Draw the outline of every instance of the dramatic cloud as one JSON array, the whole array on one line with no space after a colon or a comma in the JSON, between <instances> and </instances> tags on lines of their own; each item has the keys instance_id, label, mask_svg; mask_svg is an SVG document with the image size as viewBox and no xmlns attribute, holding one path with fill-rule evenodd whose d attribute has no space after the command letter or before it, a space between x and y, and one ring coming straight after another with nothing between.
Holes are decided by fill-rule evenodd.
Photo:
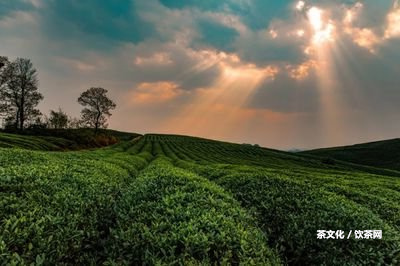
<instances>
[{"instance_id":1,"label":"dramatic cloud","mask_svg":"<svg viewBox=\"0 0 400 266\"><path fill-rule=\"evenodd\" d=\"M112 118L110 126L122 130L190 134L242 142L251 142L278 148L304 148L361 142L381 138L399 137L400 124L392 122L400 118L399 58L400 32L400 7L398 1L309 0L299 1L232 0L224 1L170 0L115 0L107 1L85 0L60 1L44 0L0 1L0 31L1 37L0 54L15 57L30 57L39 71L40 88L46 98L41 107L43 112L61 106L72 115L79 116L79 107L75 100L82 90L92 86L104 86L119 105Z\"/></svg>"},{"instance_id":2,"label":"dramatic cloud","mask_svg":"<svg viewBox=\"0 0 400 266\"><path fill-rule=\"evenodd\" d=\"M34 2L33 1L23 0L15 0L11 1L1 1L0 4L0 19L7 16L13 15L14 12L21 11L26 11L30 10L35 7L34 6Z\"/></svg>"},{"instance_id":3,"label":"dramatic cloud","mask_svg":"<svg viewBox=\"0 0 400 266\"><path fill-rule=\"evenodd\" d=\"M153 25L143 20L135 2L130 0L114 0L106 1L86 0L84 1L76 0L70 1L43 1L43 6L40 8L38 16L44 32L51 40L61 42L72 42L79 39L79 46L85 45L89 49L94 49L109 50L124 42L138 43L143 41L147 38L153 37L156 32Z\"/></svg>"},{"instance_id":4,"label":"dramatic cloud","mask_svg":"<svg viewBox=\"0 0 400 266\"><path fill-rule=\"evenodd\" d=\"M177 85L171 82L156 82L154 83L143 83L139 84L137 88L133 92L131 96L131 100L133 103L144 104L158 104L170 101L180 95L182 92Z\"/></svg>"}]
</instances>

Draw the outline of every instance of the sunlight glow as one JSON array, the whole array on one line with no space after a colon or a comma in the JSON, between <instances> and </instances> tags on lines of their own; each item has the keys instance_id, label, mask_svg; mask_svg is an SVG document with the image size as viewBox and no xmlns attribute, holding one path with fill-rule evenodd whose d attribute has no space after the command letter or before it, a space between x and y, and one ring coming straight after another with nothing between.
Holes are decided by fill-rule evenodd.
<instances>
[{"instance_id":1,"label":"sunlight glow","mask_svg":"<svg viewBox=\"0 0 400 266\"><path fill-rule=\"evenodd\" d=\"M356 4L346 11L346 14L344 18L343 22L345 25L349 25L352 24L361 8L363 8L364 5L362 3L358 2Z\"/></svg>"},{"instance_id":2,"label":"sunlight glow","mask_svg":"<svg viewBox=\"0 0 400 266\"><path fill-rule=\"evenodd\" d=\"M321 125L322 139L339 140L342 136L337 133L338 129L343 128L343 122L344 120L342 111L343 107L342 100L342 95L337 88L338 81L338 76L336 68L336 60L341 57L338 53L338 45L339 43L335 42L337 32L336 31L336 20L331 20L329 10L324 10L316 6L312 6L306 11L306 16L312 32L310 43L306 46L304 51L310 59L300 65L289 69L290 77L299 81L306 80L311 74L315 74L318 89L319 99L319 122ZM347 21L353 21L353 13L347 13Z\"/></svg>"},{"instance_id":3,"label":"sunlight glow","mask_svg":"<svg viewBox=\"0 0 400 266\"><path fill-rule=\"evenodd\" d=\"M332 23L328 23L326 27L322 30L316 32L313 39L314 43L319 44L330 41L334 41L333 34L335 28L333 24Z\"/></svg>"},{"instance_id":4,"label":"sunlight glow","mask_svg":"<svg viewBox=\"0 0 400 266\"><path fill-rule=\"evenodd\" d=\"M130 103L139 104L158 104L166 102L175 98L183 92L179 89L178 85L173 82L144 82L139 84L137 88L134 89L128 98Z\"/></svg>"},{"instance_id":5,"label":"sunlight glow","mask_svg":"<svg viewBox=\"0 0 400 266\"><path fill-rule=\"evenodd\" d=\"M400 8L397 9L388 14L387 20L388 22L387 28L385 32L385 38L387 39L391 38L398 37L400 36Z\"/></svg>"},{"instance_id":6,"label":"sunlight glow","mask_svg":"<svg viewBox=\"0 0 400 266\"><path fill-rule=\"evenodd\" d=\"M278 67L275 66L259 67L253 64L248 64L241 62L234 62L222 58L218 64L221 71L221 75L210 87L204 88L191 92L192 102L185 106L171 119L162 124L162 128L171 128L172 124L175 132L196 135L205 135L215 137L221 136L230 132L234 131L238 124L242 123L243 113L247 102L261 82L268 80L273 80L279 71ZM237 55L230 55L235 57Z\"/></svg>"},{"instance_id":7,"label":"sunlight glow","mask_svg":"<svg viewBox=\"0 0 400 266\"><path fill-rule=\"evenodd\" d=\"M322 21L322 17L323 11L320 9L316 7L312 7L307 13L308 18L312 26L315 31L320 31L322 28L323 23Z\"/></svg>"},{"instance_id":8,"label":"sunlight glow","mask_svg":"<svg viewBox=\"0 0 400 266\"><path fill-rule=\"evenodd\" d=\"M278 37L278 33L274 30L272 28L269 32L270 36L274 39Z\"/></svg>"},{"instance_id":9,"label":"sunlight glow","mask_svg":"<svg viewBox=\"0 0 400 266\"><path fill-rule=\"evenodd\" d=\"M299 80L303 80L309 76L311 70L317 68L318 64L315 60L309 60L297 66L289 66L287 67L289 71L289 76L294 79Z\"/></svg>"},{"instance_id":10,"label":"sunlight glow","mask_svg":"<svg viewBox=\"0 0 400 266\"><path fill-rule=\"evenodd\" d=\"M380 40L371 29L364 28L362 29L354 29L352 34L354 42L358 45L365 48L371 52L371 53L375 53L375 46L380 43Z\"/></svg>"},{"instance_id":11,"label":"sunlight glow","mask_svg":"<svg viewBox=\"0 0 400 266\"><path fill-rule=\"evenodd\" d=\"M134 63L136 65L152 65L150 64L157 65L166 65L171 64L173 63L171 59L169 54L165 53L155 53L155 54L149 57L142 57L138 56L135 58Z\"/></svg>"},{"instance_id":12,"label":"sunlight glow","mask_svg":"<svg viewBox=\"0 0 400 266\"><path fill-rule=\"evenodd\" d=\"M376 53L375 47L381 42L381 38L377 36L373 29L367 28L361 28L353 25L353 24L359 15L361 9L364 5L359 2L346 11L346 14L342 22L344 30L344 33L348 34L352 39L354 43L361 47L367 49L371 53Z\"/></svg>"},{"instance_id":13,"label":"sunlight glow","mask_svg":"<svg viewBox=\"0 0 400 266\"><path fill-rule=\"evenodd\" d=\"M354 17L354 12L351 10L347 10L346 13L345 17L343 21L343 22L345 25L349 25L353 23Z\"/></svg>"},{"instance_id":14,"label":"sunlight glow","mask_svg":"<svg viewBox=\"0 0 400 266\"><path fill-rule=\"evenodd\" d=\"M314 33L313 39L313 43L317 45L332 41L334 40L333 36L335 28L334 24L331 22L325 22L323 16L324 11L321 9L316 7L312 7L308 10L307 15L309 22L313 29Z\"/></svg>"},{"instance_id":15,"label":"sunlight glow","mask_svg":"<svg viewBox=\"0 0 400 266\"><path fill-rule=\"evenodd\" d=\"M302 10L303 10L305 6L305 2L303 1L298 1L298 3L296 5L296 9L301 11Z\"/></svg>"},{"instance_id":16,"label":"sunlight glow","mask_svg":"<svg viewBox=\"0 0 400 266\"><path fill-rule=\"evenodd\" d=\"M296 33L298 37L303 37L305 33L305 31L301 29L299 31L298 29Z\"/></svg>"}]
</instances>

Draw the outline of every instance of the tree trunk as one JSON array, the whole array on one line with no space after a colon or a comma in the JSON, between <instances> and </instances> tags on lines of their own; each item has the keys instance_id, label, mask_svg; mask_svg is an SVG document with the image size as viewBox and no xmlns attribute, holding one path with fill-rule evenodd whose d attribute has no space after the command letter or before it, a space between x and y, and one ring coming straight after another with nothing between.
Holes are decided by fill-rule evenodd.
<instances>
[{"instance_id":1,"label":"tree trunk","mask_svg":"<svg viewBox=\"0 0 400 266\"><path fill-rule=\"evenodd\" d=\"M101 116L101 112L98 112L96 119L95 126L95 134L96 136L98 131L99 125L99 120Z\"/></svg>"},{"instance_id":2,"label":"tree trunk","mask_svg":"<svg viewBox=\"0 0 400 266\"><path fill-rule=\"evenodd\" d=\"M25 81L22 86L21 99L20 116L20 129L22 132L24 128L25 114L25 109L24 111L25 105Z\"/></svg>"},{"instance_id":3,"label":"tree trunk","mask_svg":"<svg viewBox=\"0 0 400 266\"><path fill-rule=\"evenodd\" d=\"M25 121L24 112L22 108L21 107L20 116L20 124L19 126L21 131L25 130L24 129L24 119Z\"/></svg>"},{"instance_id":4,"label":"tree trunk","mask_svg":"<svg viewBox=\"0 0 400 266\"><path fill-rule=\"evenodd\" d=\"M18 108L16 112L16 115L15 120L16 118L15 123L15 129L18 129L19 125L19 118L20 108Z\"/></svg>"}]
</instances>

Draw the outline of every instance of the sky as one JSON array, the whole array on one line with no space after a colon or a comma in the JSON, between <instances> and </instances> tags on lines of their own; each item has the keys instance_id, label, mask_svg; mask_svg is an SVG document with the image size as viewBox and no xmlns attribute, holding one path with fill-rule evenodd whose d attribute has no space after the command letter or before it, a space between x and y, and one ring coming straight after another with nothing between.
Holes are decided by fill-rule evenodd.
<instances>
[{"instance_id":1,"label":"sky","mask_svg":"<svg viewBox=\"0 0 400 266\"><path fill-rule=\"evenodd\" d=\"M0 54L13 59L20 57L31 59L39 74L40 90L45 97L39 108L44 113L60 107L72 116L79 117L81 107L77 102L80 93L91 87L105 87L109 92L109 96L118 104L109 122L109 128L140 133L165 133L191 135L241 143L250 143L278 149L306 149L351 144L400 137L400 2L392 0L268 1L260 0L71 0L0 0Z\"/></svg>"}]
</instances>

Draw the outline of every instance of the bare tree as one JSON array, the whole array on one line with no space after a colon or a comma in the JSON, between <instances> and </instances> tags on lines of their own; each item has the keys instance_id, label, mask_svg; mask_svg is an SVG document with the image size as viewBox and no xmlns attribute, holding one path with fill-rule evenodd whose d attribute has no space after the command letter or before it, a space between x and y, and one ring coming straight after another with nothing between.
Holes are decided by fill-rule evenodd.
<instances>
[{"instance_id":1,"label":"bare tree","mask_svg":"<svg viewBox=\"0 0 400 266\"><path fill-rule=\"evenodd\" d=\"M56 129L63 129L67 127L69 122L68 115L60 108L59 107L58 111L51 110L50 112L50 116L48 120L49 124L50 127Z\"/></svg>"},{"instance_id":2,"label":"bare tree","mask_svg":"<svg viewBox=\"0 0 400 266\"><path fill-rule=\"evenodd\" d=\"M2 101L0 104L0 110L7 113L7 117L9 121L12 121L17 129L23 130L26 121L31 120L31 121L41 114L40 111L35 108L43 98L42 94L38 92L38 83L37 72L32 63L29 59L18 58L14 61L7 64L3 64L2 77L3 85L1 89L0 94Z\"/></svg>"},{"instance_id":3,"label":"bare tree","mask_svg":"<svg viewBox=\"0 0 400 266\"><path fill-rule=\"evenodd\" d=\"M96 88L91 88L82 93L78 99L78 101L81 105L85 107L81 112L82 117L81 119L87 126L95 128L95 132L96 134L99 128L107 128L107 117L112 116L110 111L116 108L116 104L106 95L108 91L103 88L98 87Z\"/></svg>"},{"instance_id":4,"label":"bare tree","mask_svg":"<svg viewBox=\"0 0 400 266\"><path fill-rule=\"evenodd\" d=\"M2 94L2 92L6 83L6 79L8 75L6 75L6 72L7 66L9 63L8 58L3 56L0 56L0 97ZM0 117L6 117L7 115L7 105L4 99L2 98L0 98Z\"/></svg>"}]
</instances>

